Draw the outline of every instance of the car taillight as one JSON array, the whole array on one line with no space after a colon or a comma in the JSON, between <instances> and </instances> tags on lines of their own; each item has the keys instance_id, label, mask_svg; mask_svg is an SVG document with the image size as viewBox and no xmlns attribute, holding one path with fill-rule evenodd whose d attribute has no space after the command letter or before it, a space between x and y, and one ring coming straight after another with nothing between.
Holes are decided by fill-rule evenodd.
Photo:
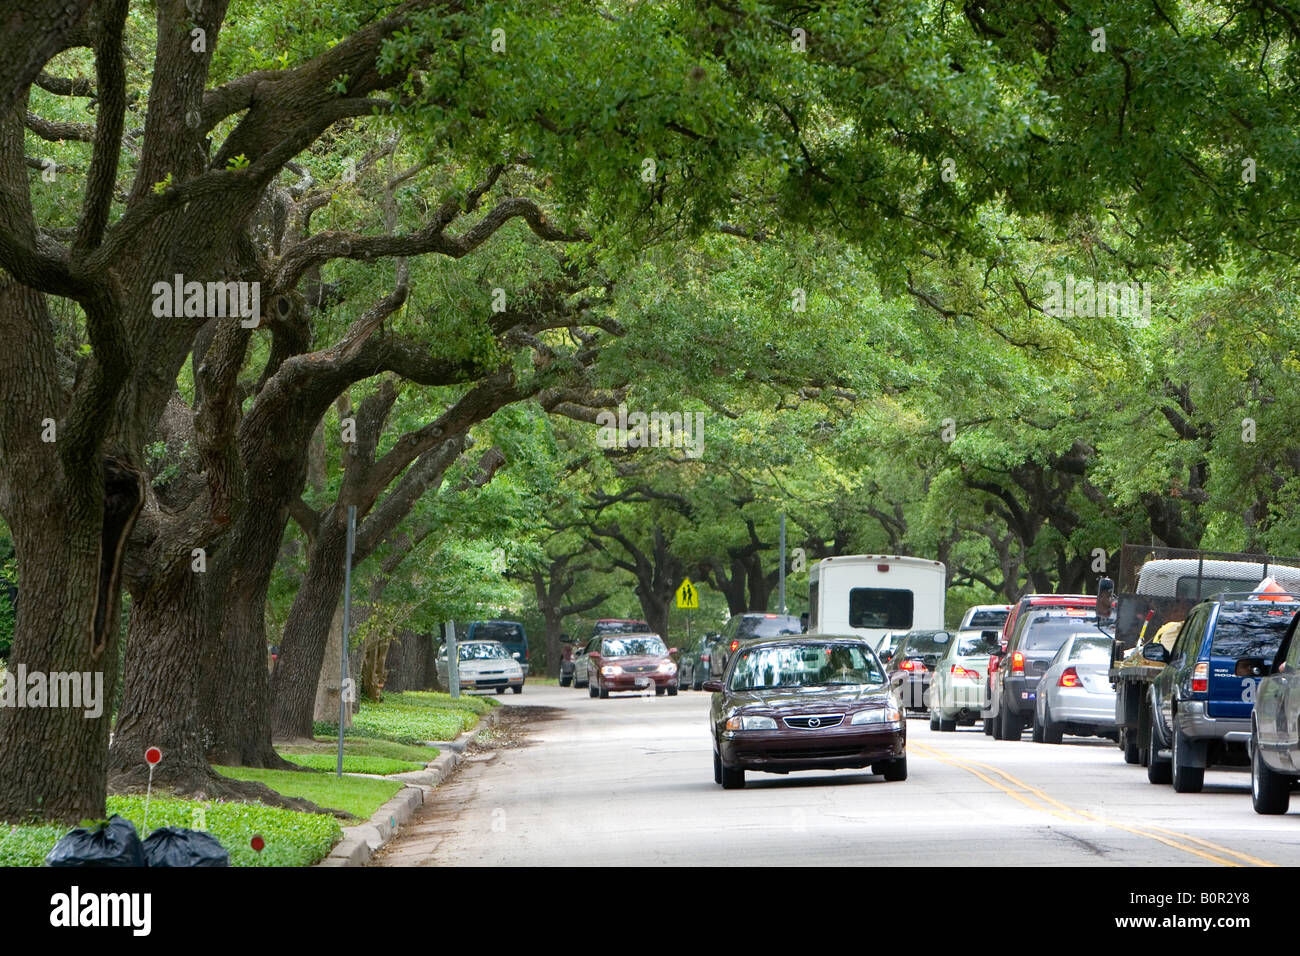
<instances>
[{"instance_id":1,"label":"car taillight","mask_svg":"<svg viewBox=\"0 0 1300 956\"><path fill-rule=\"evenodd\" d=\"M729 647L731 652L735 652L738 648L739 644L739 640L733 639L730 643Z\"/></svg>"},{"instance_id":2,"label":"car taillight","mask_svg":"<svg viewBox=\"0 0 1300 956\"><path fill-rule=\"evenodd\" d=\"M910 672L921 671L925 670L925 665L923 660L911 659L906 659L901 664L901 669Z\"/></svg>"},{"instance_id":3,"label":"car taillight","mask_svg":"<svg viewBox=\"0 0 1300 956\"><path fill-rule=\"evenodd\" d=\"M1192 680L1192 693L1203 693L1208 692L1208 679L1209 667L1208 662L1203 661L1196 664L1193 671Z\"/></svg>"},{"instance_id":4,"label":"car taillight","mask_svg":"<svg viewBox=\"0 0 1300 956\"><path fill-rule=\"evenodd\" d=\"M1080 679L1075 667L1068 667L1062 673L1058 681L1058 686L1063 687L1076 687L1080 686Z\"/></svg>"},{"instance_id":5,"label":"car taillight","mask_svg":"<svg viewBox=\"0 0 1300 956\"><path fill-rule=\"evenodd\" d=\"M954 664L951 669L951 673L954 678L977 680L980 676L977 671L970 670L959 665Z\"/></svg>"},{"instance_id":6,"label":"car taillight","mask_svg":"<svg viewBox=\"0 0 1300 956\"><path fill-rule=\"evenodd\" d=\"M1011 663L1011 673L1023 674L1024 670L1024 656L1021 652L1017 651L1012 654Z\"/></svg>"}]
</instances>

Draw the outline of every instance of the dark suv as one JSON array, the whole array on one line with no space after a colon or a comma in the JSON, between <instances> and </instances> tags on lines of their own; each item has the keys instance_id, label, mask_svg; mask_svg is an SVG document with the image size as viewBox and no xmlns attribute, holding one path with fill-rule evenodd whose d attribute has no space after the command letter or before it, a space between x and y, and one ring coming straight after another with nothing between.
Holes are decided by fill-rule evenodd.
<instances>
[{"instance_id":1,"label":"dark suv","mask_svg":"<svg viewBox=\"0 0 1300 956\"><path fill-rule=\"evenodd\" d=\"M1253 709L1260 677L1270 668L1298 606L1296 596L1275 592L1263 594L1223 593L1195 606L1183 624L1171 652L1154 642L1142 649L1145 659L1166 664L1152 683L1148 775L1151 783L1172 783L1176 792L1201 792L1206 768L1215 765L1247 765Z\"/></svg>"},{"instance_id":2,"label":"dark suv","mask_svg":"<svg viewBox=\"0 0 1300 956\"><path fill-rule=\"evenodd\" d=\"M1096 628L1098 633L1113 638L1113 632L1099 627L1095 611L1080 607L1036 608L1030 607L1017 617L1013 630L1005 639L1006 648L996 669L991 676L991 706L994 735L1003 740L1019 740L1025 728L1030 725L1035 710L1039 680L1062 645L1073 635Z\"/></svg>"},{"instance_id":3,"label":"dark suv","mask_svg":"<svg viewBox=\"0 0 1300 956\"><path fill-rule=\"evenodd\" d=\"M709 665L710 679L720 679L732 654L737 650L741 642L762 637L776 637L786 635L797 635L803 633L803 625L798 617L759 612L749 612L732 616L724 627L711 655Z\"/></svg>"}]
</instances>

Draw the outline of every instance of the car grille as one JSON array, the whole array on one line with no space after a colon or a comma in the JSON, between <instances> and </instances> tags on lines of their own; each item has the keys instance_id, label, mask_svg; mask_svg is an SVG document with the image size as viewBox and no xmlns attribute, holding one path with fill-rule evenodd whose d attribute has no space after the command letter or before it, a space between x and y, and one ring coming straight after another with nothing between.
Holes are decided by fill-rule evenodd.
<instances>
[{"instance_id":1,"label":"car grille","mask_svg":"<svg viewBox=\"0 0 1300 956\"><path fill-rule=\"evenodd\" d=\"M783 718L786 726L793 729L818 730L838 726L844 719L844 714L833 714L831 715L808 715Z\"/></svg>"},{"instance_id":2,"label":"car grille","mask_svg":"<svg viewBox=\"0 0 1300 956\"><path fill-rule=\"evenodd\" d=\"M656 671L658 665L652 664L647 664L645 665L633 665L624 667L624 673L646 673Z\"/></svg>"},{"instance_id":3,"label":"car grille","mask_svg":"<svg viewBox=\"0 0 1300 956\"><path fill-rule=\"evenodd\" d=\"M785 761L818 760L850 758L858 756L863 752L860 748L837 748L833 749L817 748L801 748L764 751L738 751L739 760L776 762Z\"/></svg>"}]
</instances>

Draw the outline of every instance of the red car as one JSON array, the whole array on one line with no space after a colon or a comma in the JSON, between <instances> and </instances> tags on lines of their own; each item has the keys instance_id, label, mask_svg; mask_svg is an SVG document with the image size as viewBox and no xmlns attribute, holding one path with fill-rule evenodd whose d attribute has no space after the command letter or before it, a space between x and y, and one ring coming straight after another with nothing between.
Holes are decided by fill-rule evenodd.
<instances>
[{"instance_id":1,"label":"red car","mask_svg":"<svg viewBox=\"0 0 1300 956\"><path fill-rule=\"evenodd\" d=\"M653 687L656 697L665 694L675 696L678 691L677 667L669 655L678 653L676 648L668 648L659 635L650 633L637 634L613 634L600 638L598 646L591 646L586 654L589 696L607 698L611 692L643 692Z\"/></svg>"}]
</instances>

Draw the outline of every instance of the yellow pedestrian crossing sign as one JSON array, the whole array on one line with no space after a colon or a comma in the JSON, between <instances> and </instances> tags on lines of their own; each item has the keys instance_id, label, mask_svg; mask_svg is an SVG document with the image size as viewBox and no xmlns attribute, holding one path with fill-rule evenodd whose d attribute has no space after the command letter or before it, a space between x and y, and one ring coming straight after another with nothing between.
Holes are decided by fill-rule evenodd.
<instances>
[{"instance_id":1,"label":"yellow pedestrian crossing sign","mask_svg":"<svg viewBox=\"0 0 1300 956\"><path fill-rule=\"evenodd\" d=\"M685 578L676 593L676 604L679 609L698 609L698 593L689 578Z\"/></svg>"}]
</instances>

